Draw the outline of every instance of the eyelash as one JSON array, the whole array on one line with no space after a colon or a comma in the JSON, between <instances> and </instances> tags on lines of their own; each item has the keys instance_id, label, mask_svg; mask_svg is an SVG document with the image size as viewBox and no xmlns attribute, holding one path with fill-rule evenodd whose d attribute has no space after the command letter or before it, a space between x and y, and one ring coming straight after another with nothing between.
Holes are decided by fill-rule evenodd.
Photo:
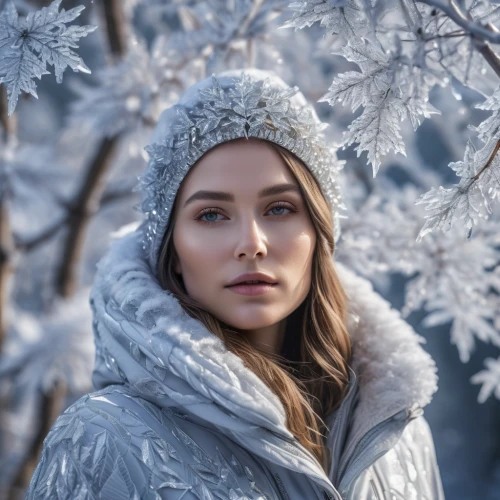
<instances>
[{"instance_id":1,"label":"eyelash","mask_svg":"<svg viewBox=\"0 0 500 500\"><path fill-rule=\"evenodd\" d=\"M219 213L223 212L217 208L207 208L202 210L195 219L203 224L210 225L216 224L221 221L210 221L202 220L201 217L210 213ZM277 202L275 205L268 210L269 211L275 208L281 208L281 207L289 209L291 212L290 214L280 215L274 217L285 217L292 214L296 212L297 210L292 209L288 203L281 202Z\"/></svg>"}]
</instances>

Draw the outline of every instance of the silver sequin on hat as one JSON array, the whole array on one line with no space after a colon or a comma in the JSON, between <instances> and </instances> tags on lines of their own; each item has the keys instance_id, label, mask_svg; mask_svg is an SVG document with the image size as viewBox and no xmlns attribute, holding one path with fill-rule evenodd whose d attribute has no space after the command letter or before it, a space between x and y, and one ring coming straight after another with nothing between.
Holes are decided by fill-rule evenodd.
<instances>
[{"instance_id":1,"label":"silver sequin on hat","mask_svg":"<svg viewBox=\"0 0 500 500\"><path fill-rule=\"evenodd\" d=\"M290 88L280 77L268 71L251 68L242 70L231 70L201 80L186 90L177 103L162 113L149 145L145 149L149 155L149 161L144 175L138 177L140 183L134 190L142 193L142 202L135 208L147 216L139 228L143 233L143 247L147 254L151 269L156 270L161 244L180 185L190 169L201 156L217 145L237 138L250 137L260 138L281 145L301 159L319 182L321 189L331 208L334 221L334 235L336 243L340 235L339 210L344 208L339 185L337 181L338 173L343 167L343 162L337 160L334 148L325 143L323 131L328 125L319 120L313 107L309 105L297 87Z\"/></svg>"}]
</instances>

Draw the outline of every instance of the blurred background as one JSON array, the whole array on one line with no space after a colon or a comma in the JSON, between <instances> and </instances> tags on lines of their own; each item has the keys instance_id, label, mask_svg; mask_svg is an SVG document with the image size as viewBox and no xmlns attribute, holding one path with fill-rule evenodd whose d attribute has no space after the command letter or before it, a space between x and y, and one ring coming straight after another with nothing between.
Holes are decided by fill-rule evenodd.
<instances>
[{"instance_id":1,"label":"blurred background","mask_svg":"<svg viewBox=\"0 0 500 500\"><path fill-rule=\"evenodd\" d=\"M500 223L497 209L470 231L458 217L446 232L434 230L416 242L427 216L424 206L414 202L431 189L455 184L468 159L467 150L479 151L486 134L473 128L497 118L500 99L495 101L500 72L476 46L470 47L471 36L426 2L399 0L384 2L317 0L299 2L246 0L57 0L0 1L0 82L0 197L0 499L22 498L38 460L44 438L58 414L92 388L90 380L94 362L92 321L88 298L96 264L123 226L140 220L134 188L147 163L146 145L161 111L175 102L183 90L202 77L230 68L255 67L274 70L290 85L297 85L329 127L324 131L344 166L341 173L345 210L336 258L367 278L427 341L424 346L438 365L439 389L424 414L432 428L446 499L500 499ZM50 5L54 19L45 32L55 39L62 34L61 25L97 26L76 41L72 49L80 58L57 80L58 63L46 66L50 75L29 70L25 86L32 80L39 98L22 91L16 104L8 50L16 51L6 27L13 24L12 8L22 17L39 14ZM369 133L365 112L373 103L373 88L365 87L352 97L340 92L339 85L374 69L385 66L392 76L388 86L395 97L410 96L415 107L425 102L431 111L385 116L393 144L377 150L343 135L355 120L361 133ZM460 7L494 31L498 7L494 1L458 2ZM345 48L355 47L354 32L372 42L382 55L355 55ZM56 16L82 6L70 23ZM439 68L425 58L439 52ZM499 172L494 154L490 166ZM498 47L490 43L491 55Z\"/></svg>"}]
</instances>

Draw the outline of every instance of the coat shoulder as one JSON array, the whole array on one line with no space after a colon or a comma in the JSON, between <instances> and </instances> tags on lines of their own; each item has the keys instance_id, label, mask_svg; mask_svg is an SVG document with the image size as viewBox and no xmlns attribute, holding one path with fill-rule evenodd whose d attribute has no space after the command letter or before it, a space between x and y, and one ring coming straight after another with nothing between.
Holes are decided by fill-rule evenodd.
<instances>
[{"instance_id":1,"label":"coat shoulder","mask_svg":"<svg viewBox=\"0 0 500 500\"><path fill-rule=\"evenodd\" d=\"M56 420L44 442L41 458L31 480L26 500L42 500L55 498L88 499L148 499L190 500L210 498L268 498L254 485L251 464L241 462L223 440L209 429L201 428L187 419L185 414L173 408L161 408L130 391L126 386L114 385L84 396L74 403Z\"/></svg>"},{"instance_id":2,"label":"coat shoulder","mask_svg":"<svg viewBox=\"0 0 500 500\"><path fill-rule=\"evenodd\" d=\"M85 395L70 406L57 419L44 441L41 457L32 477L25 500L61 498L80 500L95 499L175 499L192 500L197 499L187 465L182 459L180 454L168 437L173 426L155 405L135 397L122 386L111 386L99 391ZM161 424L167 432L160 437L154 428Z\"/></svg>"}]
</instances>

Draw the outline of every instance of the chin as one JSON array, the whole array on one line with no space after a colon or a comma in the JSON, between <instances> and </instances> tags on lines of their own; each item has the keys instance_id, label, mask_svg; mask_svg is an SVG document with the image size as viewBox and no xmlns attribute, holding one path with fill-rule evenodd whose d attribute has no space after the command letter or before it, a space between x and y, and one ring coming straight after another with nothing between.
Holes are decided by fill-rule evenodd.
<instances>
[{"instance_id":1,"label":"chin","mask_svg":"<svg viewBox=\"0 0 500 500\"><path fill-rule=\"evenodd\" d=\"M223 318L224 322L234 328L240 330L254 330L268 327L280 321L283 318L275 318L274 316L271 318L267 315L260 316L254 312L252 312L249 317L245 317L232 315L231 317Z\"/></svg>"}]
</instances>

